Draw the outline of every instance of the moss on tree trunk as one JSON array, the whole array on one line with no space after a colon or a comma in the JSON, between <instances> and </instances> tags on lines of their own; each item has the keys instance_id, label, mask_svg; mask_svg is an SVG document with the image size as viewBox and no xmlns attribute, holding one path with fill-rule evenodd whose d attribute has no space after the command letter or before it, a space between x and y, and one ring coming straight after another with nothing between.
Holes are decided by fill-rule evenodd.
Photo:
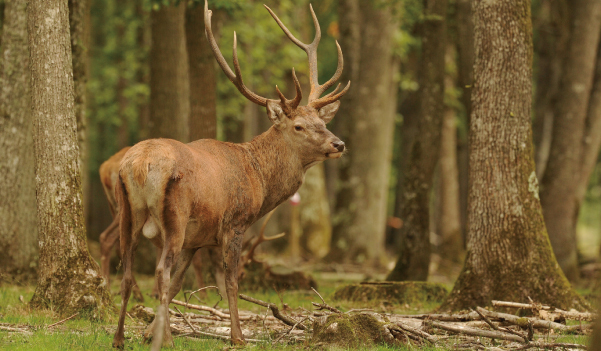
<instances>
[{"instance_id":1,"label":"moss on tree trunk","mask_svg":"<svg viewBox=\"0 0 601 351\"><path fill-rule=\"evenodd\" d=\"M529 0L504 0L493 2L477 0L474 4L476 59L474 73L473 109L470 126L470 180L468 210L468 251L464 267L452 291L444 304L442 309L453 310L490 305L492 299L525 302L530 297L536 301L566 309L573 307L581 309L587 306L572 288L555 260L545 227L538 192L538 183L534 168L532 134L530 123L532 90L532 32Z\"/></svg>"}]
</instances>

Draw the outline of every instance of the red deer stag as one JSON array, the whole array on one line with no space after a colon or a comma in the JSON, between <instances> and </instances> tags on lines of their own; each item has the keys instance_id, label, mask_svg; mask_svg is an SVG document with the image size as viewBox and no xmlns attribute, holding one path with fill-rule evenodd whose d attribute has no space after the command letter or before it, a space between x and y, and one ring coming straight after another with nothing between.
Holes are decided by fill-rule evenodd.
<instances>
[{"instance_id":1,"label":"red deer stag","mask_svg":"<svg viewBox=\"0 0 601 351\"><path fill-rule=\"evenodd\" d=\"M101 255L101 273L105 277L107 284L110 283L110 257L113 247L119 243L119 234L118 227L119 225L118 206L115 196L115 188L117 184L119 171L119 166L123 157L130 148L126 146L100 165L99 172L101 181L109 206L113 219L110 225L100 234L99 239ZM196 280L199 287L204 287L204 281L202 271L202 259L199 250L194 256L192 263L195 271ZM143 296L133 277L133 293L135 298L139 301L144 301ZM216 276L219 282L223 274L220 264L212 264L216 270ZM215 256L221 257L220 253L212 252L208 252L212 262L217 262ZM158 296L158 286L155 280L155 285L151 294L153 296Z\"/></svg>"},{"instance_id":2,"label":"red deer stag","mask_svg":"<svg viewBox=\"0 0 601 351\"><path fill-rule=\"evenodd\" d=\"M231 343L244 344L237 307L238 279L237 273L244 233L249 226L294 194L301 184L308 168L329 158L339 158L345 150L345 144L326 128L326 123L330 121L338 110L341 97L349 90L350 82L338 93L339 85L333 92L320 97L341 76L343 65L342 52L338 44L338 67L333 77L321 86L318 82L317 48L321 35L319 24L312 7L311 12L316 30L315 38L311 44L305 44L296 39L272 11L267 9L286 35L308 54L311 88L307 106L299 106L302 96L300 84L292 70L297 96L290 101L275 87L280 100L267 99L250 91L243 83L236 50L236 36L234 32L233 72L218 48L211 29L211 13L205 1L205 31L216 59L228 78L247 99L266 108L268 118L274 123L271 128L248 143L236 144L205 139L185 144L170 139L151 139L138 143L127 152L121 163L116 196L120 204L121 245L124 273L121 288L122 301L118 325L113 342L114 347L124 347L124 321L132 284L132 259L141 233L163 251L155 273L159 283L160 305L157 312L164 316L163 345L172 345L172 340L169 322L168 305L181 287L183 275L197 249L206 246L218 246L222 249L227 294L231 319ZM145 337L149 337L153 331L154 322L146 329ZM175 272L171 280L171 268L175 263Z\"/></svg>"}]
</instances>

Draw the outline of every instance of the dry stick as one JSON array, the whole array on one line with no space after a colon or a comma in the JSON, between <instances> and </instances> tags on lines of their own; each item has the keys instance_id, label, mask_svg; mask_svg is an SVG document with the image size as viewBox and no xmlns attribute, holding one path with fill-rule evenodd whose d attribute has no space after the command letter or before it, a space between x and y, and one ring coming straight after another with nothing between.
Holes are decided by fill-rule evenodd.
<instances>
[{"instance_id":1,"label":"dry stick","mask_svg":"<svg viewBox=\"0 0 601 351\"><path fill-rule=\"evenodd\" d=\"M11 332L15 332L22 333L27 335L31 335L34 334L30 331L26 329L17 328L6 326L0 326L0 330Z\"/></svg>"},{"instance_id":2,"label":"dry stick","mask_svg":"<svg viewBox=\"0 0 601 351\"><path fill-rule=\"evenodd\" d=\"M533 303L528 304L504 301L493 300L492 305L496 307L505 307L526 309L541 310L548 310L551 312L560 314L564 318L572 320L580 320L591 321L595 319L597 315L595 313L583 312L579 312L567 311L551 307L550 306Z\"/></svg>"},{"instance_id":3,"label":"dry stick","mask_svg":"<svg viewBox=\"0 0 601 351\"><path fill-rule=\"evenodd\" d=\"M231 340L231 338L227 336L223 335L215 334L202 331L196 329L191 323L185 315L176 307L175 308L183 318L187 325L191 328L193 332L191 334L201 335L224 340ZM261 340L255 339L245 339L246 341L253 342L262 342Z\"/></svg>"},{"instance_id":4,"label":"dry stick","mask_svg":"<svg viewBox=\"0 0 601 351\"><path fill-rule=\"evenodd\" d=\"M192 296L194 296L200 301L201 301L195 294L206 289L213 288L217 289L218 292L220 296L222 296L221 295L217 286L208 286L192 291L188 297L186 292L184 292L185 303L189 303L190 300Z\"/></svg>"},{"instance_id":5,"label":"dry stick","mask_svg":"<svg viewBox=\"0 0 601 351\"><path fill-rule=\"evenodd\" d=\"M49 328L50 328L61 324L73 318L79 314L79 312L78 312L73 315L69 317L55 323L48 326L46 327Z\"/></svg>"},{"instance_id":6,"label":"dry stick","mask_svg":"<svg viewBox=\"0 0 601 351\"><path fill-rule=\"evenodd\" d=\"M243 294L239 294L240 298L249 302L254 303L261 306L270 308L274 316L286 324L290 326L294 326L298 322L293 319L282 314L281 313L276 305L272 303L268 303ZM306 330L306 326L299 324L297 329Z\"/></svg>"},{"instance_id":7,"label":"dry stick","mask_svg":"<svg viewBox=\"0 0 601 351\"><path fill-rule=\"evenodd\" d=\"M522 343L523 339L515 335L509 335L499 332L493 331L489 331L477 329L460 326L452 326L441 323L434 321L426 321L427 324L432 327L461 334L486 337L495 339L499 339L518 342Z\"/></svg>"},{"instance_id":8,"label":"dry stick","mask_svg":"<svg viewBox=\"0 0 601 351\"><path fill-rule=\"evenodd\" d=\"M272 345L276 343L285 336L290 334L295 328L303 322L307 320L308 318L309 317L305 317L304 319L298 322L293 326L292 327L289 331L283 334L274 341L273 340Z\"/></svg>"},{"instance_id":9,"label":"dry stick","mask_svg":"<svg viewBox=\"0 0 601 351\"><path fill-rule=\"evenodd\" d=\"M459 314L430 314L408 315L394 315L394 317L401 318L424 319L437 320L441 321L456 322L462 322L478 320L480 319L479 315L475 312L469 312L471 313Z\"/></svg>"},{"instance_id":10,"label":"dry stick","mask_svg":"<svg viewBox=\"0 0 601 351\"><path fill-rule=\"evenodd\" d=\"M524 325L524 320L530 320L534 328L556 329L563 331L576 331L584 327L590 327L590 325L577 326L567 326L559 323L537 319L531 318L520 317L506 313L494 312L478 307L478 310L487 316L521 326L525 327L528 325Z\"/></svg>"},{"instance_id":11,"label":"dry stick","mask_svg":"<svg viewBox=\"0 0 601 351\"><path fill-rule=\"evenodd\" d=\"M223 319L230 319L230 315L222 312L214 308L213 308L206 306L201 306L188 303L173 299L172 302L174 304L186 307L187 308L203 311L206 311L219 317Z\"/></svg>"},{"instance_id":12,"label":"dry stick","mask_svg":"<svg viewBox=\"0 0 601 351\"><path fill-rule=\"evenodd\" d=\"M516 335L522 338L526 344L529 344L531 340L529 337L518 332L507 328L503 328L496 325L489 319L480 311L480 307L478 307L476 311L480 316L489 326L495 330L503 332L506 332L511 334ZM530 321L529 324L531 325Z\"/></svg>"},{"instance_id":13,"label":"dry stick","mask_svg":"<svg viewBox=\"0 0 601 351\"><path fill-rule=\"evenodd\" d=\"M529 344L528 344L516 349L517 350L524 350L535 347L538 348L548 348L552 349L561 347L562 348L574 348L588 350L588 346L580 344L562 343L547 343L537 342L533 342Z\"/></svg>"},{"instance_id":14,"label":"dry stick","mask_svg":"<svg viewBox=\"0 0 601 351\"><path fill-rule=\"evenodd\" d=\"M404 331L409 332L418 336L428 341L433 344L437 342L437 339L431 335L425 332L405 325L401 323L396 323L395 325Z\"/></svg>"},{"instance_id":15,"label":"dry stick","mask_svg":"<svg viewBox=\"0 0 601 351\"><path fill-rule=\"evenodd\" d=\"M311 288L319 297L322 301L322 304L320 304L313 302L312 303L314 306L319 307L319 310L326 309L335 313L341 314L342 312L339 310L333 307L328 305L323 298L317 291L317 290L312 287Z\"/></svg>"}]
</instances>

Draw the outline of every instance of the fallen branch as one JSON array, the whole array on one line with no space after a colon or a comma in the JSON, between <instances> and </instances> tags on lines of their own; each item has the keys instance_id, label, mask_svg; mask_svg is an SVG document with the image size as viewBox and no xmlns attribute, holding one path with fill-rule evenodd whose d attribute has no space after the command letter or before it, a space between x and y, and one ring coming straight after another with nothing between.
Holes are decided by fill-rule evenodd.
<instances>
[{"instance_id":1,"label":"fallen branch","mask_svg":"<svg viewBox=\"0 0 601 351\"><path fill-rule=\"evenodd\" d=\"M24 334L28 335L32 335L34 334L30 331L26 329L12 327L6 326L0 326L0 330L4 331L21 333Z\"/></svg>"},{"instance_id":2,"label":"fallen branch","mask_svg":"<svg viewBox=\"0 0 601 351\"><path fill-rule=\"evenodd\" d=\"M322 303L321 304L313 302L312 301L313 306L318 307L320 308L317 310L321 310L325 309L335 313L341 314L342 312L339 310L325 303L325 301L321 295L312 287L311 288L318 296L322 301Z\"/></svg>"},{"instance_id":3,"label":"fallen branch","mask_svg":"<svg viewBox=\"0 0 601 351\"><path fill-rule=\"evenodd\" d=\"M590 325L582 325L568 326L559 323L532 318L520 317L506 313L494 312L478 307L477 309L485 315L502 321L506 321L512 324L520 326L526 328L528 327L528 322L529 320L534 328L549 329L554 329L566 332L578 331L582 328L590 328Z\"/></svg>"},{"instance_id":4,"label":"fallen branch","mask_svg":"<svg viewBox=\"0 0 601 351\"><path fill-rule=\"evenodd\" d=\"M286 324L290 326L295 326L298 322L293 319L282 314L281 313L276 305L272 303L268 303L254 298L243 294L239 294L240 298L249 302L254 303L261 306L270 308L273 314L273 316L277 318ZM298 324L297 328L302 330L306 330L306 328L303 324Z\"/></svg>"},{"instance_id":5,"label":"fallen branch","mask_svg":"<svg viewBox=\"0 0 601 351\"><path fill-rule=\"evenodd\" d=\"M211 307L205 306L196 305L188 303L173 299L172 302L174 304L186 307L187 308L203 311L205 311L215 315L223 319L230 319L230 315L222 312L216 309Z\"/></svg>"},{"instance_id":6,"label":"fallen branch","mask_svg":"<svg viewBox=\"0 0 601 351\"><path fill-rule=\"evenodd\" d=\"M401 323L396 323L395 326L396 326L402 330L411 333L420 337L428 341L433 344L437 343L437 339L431 335L425 332L408 326Z\"/></svg>"},{"instance_id":7,"label":"fallen branch","mask_svg":"<svg viewBox=\"0 0 601 351\"><path fill-rule=\"evenodd\" d=\"M490 331L471 328L460 326L453 326L434 321L426 321L425 323L431 327L440 329L456 333L469 335L474 336L478 336L496 339L498 339L523 343L523 339L515 335L510 335L495 331Z\"/></svg>"},{"instance_id":8,"label":"fallen branch","mask_svg":"<svg viewBox=\"0 0 601 351\"><path fill-rule=\"evenodd\" d=\"M505 332L515 335L523 339L523 341L527 344L529 344L531 340L531 337L510 329L497 326L481 312L479 307L476 311L484 321L493 329L498 331ZM528 323L528 324L531 328L532 324L533 323L529 322Z\"/></svg>"},{"instance_id":9,"label":"fallen branch","mask_svg":"<svg viewBox=\"0 0 601 351\"><path fill-rule=\"evenodd\" d=\"M57 326L64 323L65 322L73 318L79 314L79 312L78 312L73 315L69 317L55 323L48 326L47 327L47 328L51 328L55 326Z\"/></svg>"},{"instance_id":10,"label":"fallen branch","mask_svg":"<svg viewBox=\"0 0 601 351\"><path fill-rule=\"evenodd\" d=\"M457 314L429 314L407 315L394 315L394 317L402 318L425 319L442 321L455 322L462 322L478 320L480 319L479 315L475 312L469 312L471 313Z\"/></svg>"},{"instance_id":11,"label":"fallen branch","mask_svg":"<svg viewBox=\"0 0 601 351\"><path fill-rule=\"evenodd\" d=\"M567 319L573 320L592 321L598 316L593 313L587 312L567 311L540 304L532 303L529 304L504 301L493 300L492 305L496 307L505 307L525 309L538 310L543 310L558 314Z\"/></svg>"},{"instance_id":12,"label":"fallen branch","mask_svg":"<svg viewBox=\"0 0 601 351\"><path fill-rule=\"evenodd\" d=\"M580 344L564 343L551 343L537 342L533 342L529 344L528 344L516 349L517 350L524 350L535 347L538 348L552 349L559 348L581 349L588 350L588 346Z\"/></svg>"}]
</instances>

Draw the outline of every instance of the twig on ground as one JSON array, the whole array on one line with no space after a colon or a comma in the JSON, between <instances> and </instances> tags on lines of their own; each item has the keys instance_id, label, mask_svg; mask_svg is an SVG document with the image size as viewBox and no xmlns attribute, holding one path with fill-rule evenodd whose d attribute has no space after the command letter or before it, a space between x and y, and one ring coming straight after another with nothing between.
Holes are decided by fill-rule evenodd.
<instances>
[{"instance_id":1,"label":"twig on ground","mask_svg":"<svg viewBox=\"0 0 601 351\"><path fill-rule=\"evenodd\" d=\"M216 309L211 307L205 306L196 305L188 303L173 299L172 302L174 304L186 307L187 308L203 311L205 311L215 315L223 319L230 319L230 315L222 312Z\"/></svg>"},{"instance_id":2,"label":"twig on ground","mask_svg":"<svg viewBox=\"0 0 601 351\"><path fill-rule=\"evenodd\" d=\"M529 320L534 328L555 329L562 331L578 331L584 328L590 328L590 325L584 325L566 326L566 325L550 321L543 320L537 319L532 318L520 317L510 314L490 311L484 308L478 307L478 310L488 317L490 317L504 321L523 327L528 327L527 320Z\"/></svg>"},{"instance_id":3,"label":"twig on ground","mask_svg":"<svg viewBox=\"0 0 601 351\"><path fill-rule=\"evenodd\" d=\"M185 302L188 304L193 295L194 296L201 302L203 301L197 296L195 294L199 292L207 289L214 288L217 290L219 295L221 296L219 289L217 286L207 286L196 290L192 292L188 295L187 296L188 292L186 290L184 293Z\"/></svg>"},{"instance_id":4,"label":"twig on ground","mask_svg":"<svg viewBox=\"0 0 601 351\"><path fill-rule=\"evenodd\" d=\"M249 302L254 303L261 306L270 308L274 316L275 317L280 320L286 324L290 326L294 326L297 322L297 321L289 317L282 314L281 313L276 305L272 303L268 303L254 298L243 294L239 294L240 298ZM305 326L300 323L297 327L302 330L306 330Z\"/></svg>"},{"instance_id":5,"label":"twig on ground","mask_svg":"<svg viewBox=\"0 0 601 351\"><path fill-rule=\"evenodd\" d=\"M304 319L298 322L293 326L287 332L283 334L274 341L271 343L273 344L277 343L280 340L285 336L290 334L296 327L308 319L308 317L305 317Z\"/></svg>"},{"instance_id":6,"label":"twig on ground","mask_svg":"<svg viewBox=\"0 0 601 351\"><path fill-rule=\"evenodd\" d=\"M32 335L34 334L30 331L26 329L14 327L6 326L0 326L0 330L4 331L21 333L24 334L28 335Z\"/></svg>"},{"instance_id":7,"label":"twig on ground","mask_svg":"<svg viewBox=\"0 0 601 351\"><path fill-rule=\"evenodd\" d=\"M394 315L395 317L400 318L426 319L433 320L452 322L463 322L476 320L480 319L479 315L475 312L469 312L471 313L455 314L429 314L407 315Z\"/></svg>"},{"instance_id":8,"label":"twig on ground","mask_svg":"<svg viewBox=\"0 0 601 351\"><path fill-rule=\"evenodd\" d=\"M523 339L515 335L508 335L500 332L494 331L490 331L477 329L460 326L453 326L434 321L426 321L425 323L431 327L461 334L491 338L495 339L499 339L518 342L522 343Z\"/></svg>"},{"instance_id":9,"label":"twig on ground","mask_svg":"<svg viewBox=\"0 0 601 351\"><path fill-rule=\"evenodd\" d=\"M396 323L395 326L396 326L404 331L414 334L428 341L433 344L437 342L438 341L436 338L429 334L425 332L405 325L401 323Z\"/></svg>"},{"instance_id":10,"label":"twig on ground","mask_svg":"<svg viewBox=\"0 0 601 351\"><path fill-rule=\"evenodd\" d=\"M323 298L317 291L317 290L312 287L311 288L319 297L322 301L322 304L312 302L313 306L319 307L320 308L317 310L321 310L325 309L335 313L341 314L342 312L339 310L333 307L328 305Z\"/></svg>"},{"instance_id":11,"label":"twig on ground","mask_svg":"<svg viewBox=\"0 0 601 351\"><path fill-rule=\"evenodd\" d=\"M552 349L559 348L572 348L588 350L588 346L580 344L564 343L551 343L537 342L533 342L529 344L528 344L516 349L517 350L524 350L535 347L538 348Z\"/></svg>"},{"instance_id":12,"label":"twig on ground","mask_svg":"<svg viewBox=\"0 0 601 351\"><path fill-rule=\"evenodd\" d=\"M51 328L55 326L59 325L73 318L79 314L79 312L76 313L69 317L59 321L55 323L48 326L47 327L47 328Z\"/></svg>"},{"instance_id":13,"label":"twig on ground","mask_svg":"<svg viewBox=\"0 0 601 351\"><path fill-rule=\"evenodd\" d=\"M574 320L592 321L596 318L596 314L588 312L568 311L563 310L555 308L545 305L535 303L531 300L531 304L502 301L493 300L492 305L496 307L505 307L526 309L537 310L535 311L543 310L548 311L552 313L556 313L567 319Z\"/></svg>"},{"instance_id":14,"label":"twig on ground","mask_svg":"<svg viewBox=\"0 0 601 351\"><path fill-rule=\"evenodd\" d=\"M231 340L231 337L223 335L215 334L202 331L199 330L195 328L185 315L185 314L180 311L176 306L175 308L183 318L187 325L192 329L192 333L191 334L195 335L206 336L223 340ZM245 339L246 341L251 342L261 342L261 340L255 339Z\"/></svg>"},{"instance_id":15,"label":"twig on ground","mask_svg":"<svg viewBox=\"0 0 601 351\"><path fill-rule=\"evenodd\" d=\"M495 330L509 333L521 337L526 344L529 344L531 340L528 335L523 335L523 334L513 330L506 328L500 327L496 325L485 316L482 311L480 311L481 307L477 307L476 311L480 316L491 328Z\"/></svg>"}]
</instances>

